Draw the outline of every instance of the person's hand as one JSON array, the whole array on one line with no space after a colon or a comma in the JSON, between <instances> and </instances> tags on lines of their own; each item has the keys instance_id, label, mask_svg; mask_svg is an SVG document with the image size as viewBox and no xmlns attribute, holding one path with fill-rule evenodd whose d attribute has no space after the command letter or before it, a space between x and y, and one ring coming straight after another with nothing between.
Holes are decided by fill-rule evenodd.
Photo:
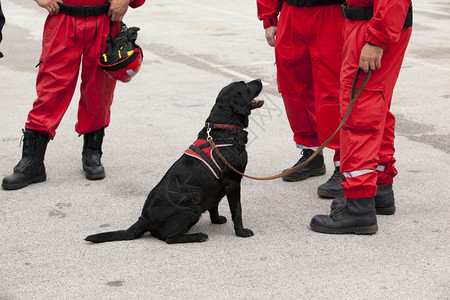
<instances>
[{"instance_id":1,"label":"person's hand","mask_svg":"<svg viewBox=\"0 0 450 300\"><path fill-rule=\"evenodd\" d=\"M112 21L116 22L117 21L122 21L124 16L127 11L130 1L131 0L108 0L110 3L110 7L108 12L108 16L110 16Z\"/></svg>"},{"instance_id":2,"label":"person's hand","mask_svg":"<svg viewBox=\"0 0 450 300\"><path fill-rule=\"evenodd\" d=\"M53 0L35 0L37 4L41 7L46 9L51 15L57 15L59 12L59 7L58 2L59 2L63 3L61 1Z\"/></svg>"},{"instance_id":3,"label":"person's hand","mask_svg":"<svg viewBox=\"0 0 450 300\"><path fill-rule=\"evenodd\" d=\"M378 46L367 43L363 46L361 52L359 66L366 74L369 70L375 71L375 70L380 68L381 66L381 60L383 53L383 48Z\"/></svg>"},{"instance_id":4,"label":"person's hand","mask_svg":"<svg viewBox=\"0 0 450 300\"><path fill-rule=\"evenodd\" d=\"M275 40L277 28L276 26L270 26L265 29L265 36L267 41L270 46L274 47L275 45Z\"/></svg>"}]
</instances>

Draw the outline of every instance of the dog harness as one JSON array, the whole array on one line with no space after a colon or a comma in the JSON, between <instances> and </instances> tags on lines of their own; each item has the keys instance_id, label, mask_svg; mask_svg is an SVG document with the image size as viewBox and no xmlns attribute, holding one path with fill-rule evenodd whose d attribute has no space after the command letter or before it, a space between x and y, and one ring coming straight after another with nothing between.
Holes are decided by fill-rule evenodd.
<instances>
[{"instance_id":1,"label":"dog harness","mask_svg":"<svg viewBox=\"0 0 450 300\"><path fill-rule=\"evenodd\" d=\"M185 150L184 154L195 158L199 160L204 163L217 179L222 179L222 171L220 167L215 160L212 154L213 150L209 142L205 139L197 139L189 148ZM234 144L220 144L216 147L226 147L231 146Z\"/></svg>"}]
</instances>

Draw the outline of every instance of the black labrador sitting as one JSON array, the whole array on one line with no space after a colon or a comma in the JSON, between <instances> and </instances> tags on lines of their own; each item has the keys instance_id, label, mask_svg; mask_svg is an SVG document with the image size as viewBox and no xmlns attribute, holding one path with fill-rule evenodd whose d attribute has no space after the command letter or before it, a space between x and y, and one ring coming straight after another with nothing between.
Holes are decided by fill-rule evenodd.
<instances>
[{"instance_id":1,"label":"black labrador sitting","mask_svg":"<svg viewBox=\"0 0 450 300\"><path fill-rule=\"evenodd\" d=\"M248 126L249 117L251 110L263 106L263 101L255 99L263 89L260 79L249 82L234 82L223 88L219 94L204 127L198 134L198 138L171 167L159 183L153 189L148 196L143 208L141 216L136 223L126 230L101 233L88 236L85 240L96 243L111 241L139 239L147 230L154 236L170 244L177 243L204 242L209 238L205 233L187 233L198 221L203 212L209 211L211 223L222 224L228 220L218 214L218 204L226 194L228 201L236 235L240 237L249 237L253 235L253 231L243 228L240 189L242 176L227 167L216 155L206 139L210 135L222 154L229 163L239 171L244 172L247 162L247 154L245 147L247 140L247 132L243 129Z\"/></svg>"}]
</instances>

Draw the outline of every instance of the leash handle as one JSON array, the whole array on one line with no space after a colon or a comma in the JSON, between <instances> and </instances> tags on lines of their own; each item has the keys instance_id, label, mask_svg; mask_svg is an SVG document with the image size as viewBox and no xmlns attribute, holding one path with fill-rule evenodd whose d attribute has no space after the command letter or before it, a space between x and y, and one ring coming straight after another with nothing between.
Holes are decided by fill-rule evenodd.
<instances>
[{"instance_id":1,"label":"leash handle","mask_svg":"<svg viewBox=\"0 0 450 300\"><path fill-rule=\"evenodd\" d=\"M351 89L351 97L349 105L345 114L336 130L306 161L296 166L286 170L278 174L272 176L264 177L257 177L248 175L241 172L232 166L223 156L215 144L212 137L210 135L210 129L207 133L207 140L210 144L212 148L225 165L238 174L242 176L250 179L259 180L270 180L279 178L288 175L305 166L311 162L327 145L334 137L344 125L349 117L354 104L369 80L371 76L371 70L367 71L366 77L360 86L355 93L356 84L360 73L361 68L358 68L355 74Z\"/></svg>"}]
</instances>

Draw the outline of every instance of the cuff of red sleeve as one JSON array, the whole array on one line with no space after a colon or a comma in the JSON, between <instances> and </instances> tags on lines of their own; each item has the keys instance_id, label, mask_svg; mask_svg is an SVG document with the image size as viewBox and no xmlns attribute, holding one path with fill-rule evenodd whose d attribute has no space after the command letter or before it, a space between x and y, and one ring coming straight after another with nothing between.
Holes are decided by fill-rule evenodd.
<instances>
[{"instance_id":1,"label":"cuff of red sleeve","mask_svg":"<svg viewBox=\"0 0 450 300\"><path fill-rule=\"evenodd\" d=\"M263 20L263 25L264 29L265 29L272 26L277 26L278 24L278 19L276 18L267 18Z\"/></svg>"},{"instance_id":2,"label":"cuff of red sleeve","mask_svg":"<svg viewBox=\"0 0 450 300\"><path fill-rule=\"evenodd\" d=\"M366 42L370 44L384 48L387 44L379 39L374 35L369 32L367 32L366 37Z\"/></svg>"},{"instance_id":3,"label":"cuff of red sleeve","mask_svg":"<svg viewBox=\"0 0 450 300\"><path fill-rule=\"evenodd\" d=\"M145 0L130 0L129 6L133 8L136 8L144 4L145 2Z\"/></svg>"}]
</instances>

